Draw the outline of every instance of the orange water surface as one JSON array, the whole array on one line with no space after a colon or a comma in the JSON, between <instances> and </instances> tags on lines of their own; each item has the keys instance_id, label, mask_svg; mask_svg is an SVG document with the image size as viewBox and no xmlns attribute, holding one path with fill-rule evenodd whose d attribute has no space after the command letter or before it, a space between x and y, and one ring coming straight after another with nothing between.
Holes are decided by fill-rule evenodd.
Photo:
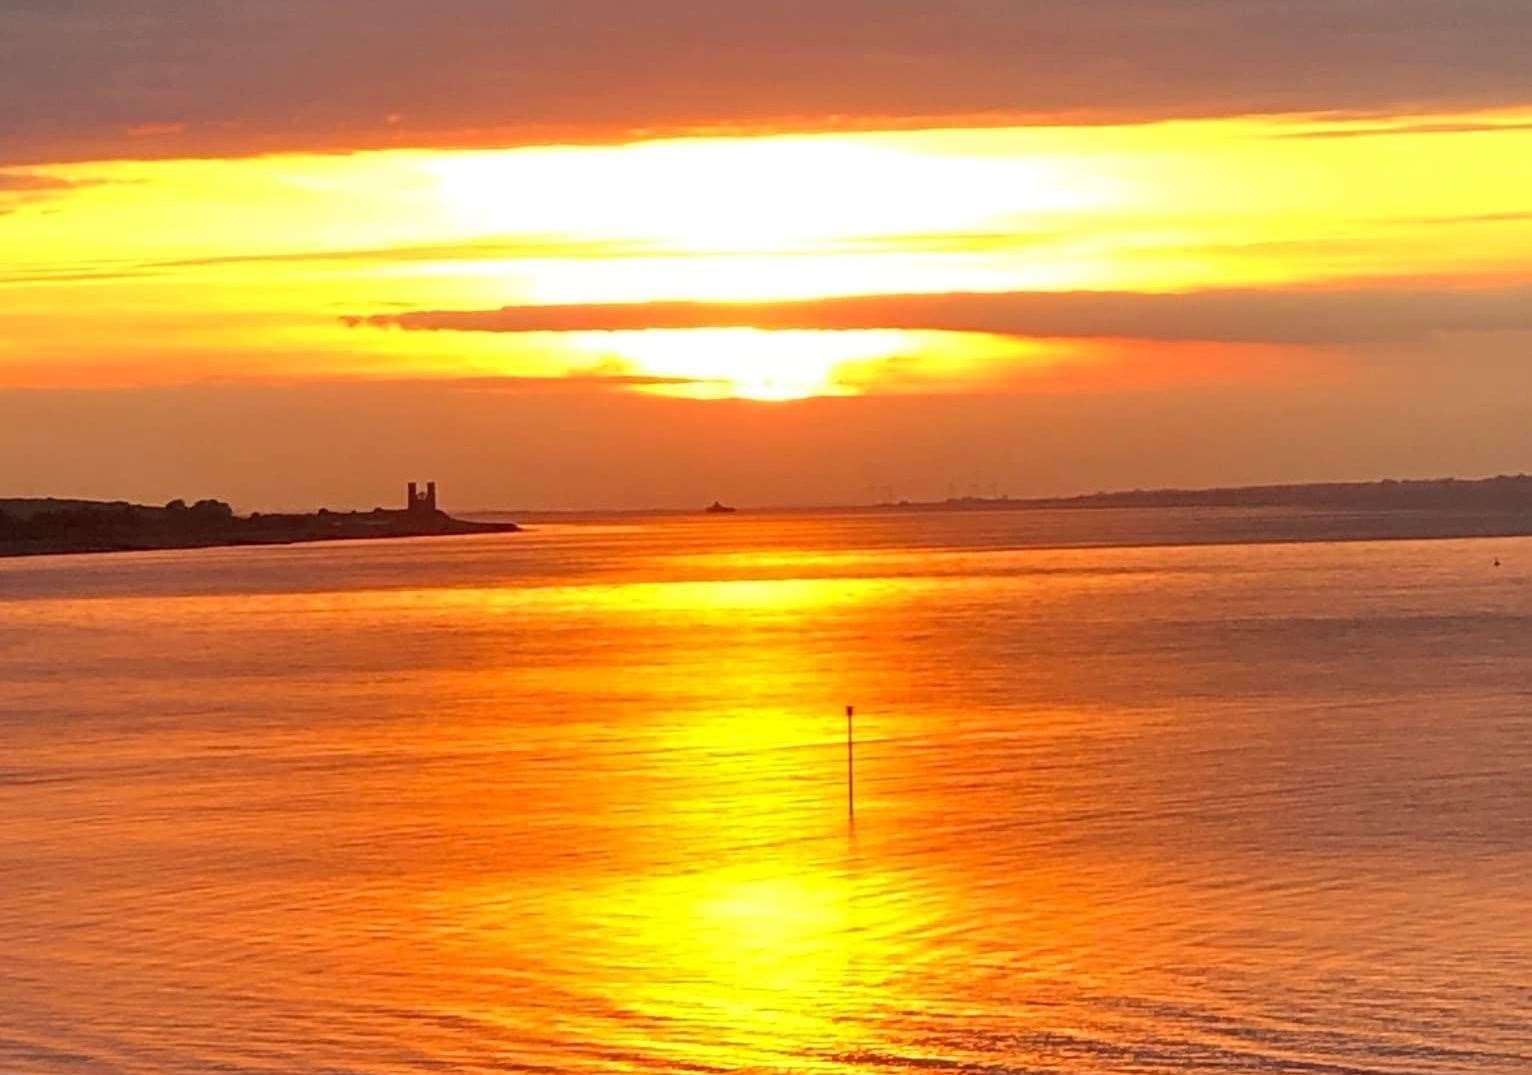
<instances>
[{"instance_id":1,"label":"orange water surface","mask_svg":"<svg viewBox=\"0 0 1532 1075\"><path fill-rule=\"evenodd\" d=\"M418 1072L1525 1073L1532 1063L1532 538L1247 544L1251 536L1330 536L1334 521L1243 513L979 513L592 518L488 537L38 559L0 563L0 1072L393 1075ZM843 706L857 705L857 811L847 820Z\"/></svg>"}]
</instances>

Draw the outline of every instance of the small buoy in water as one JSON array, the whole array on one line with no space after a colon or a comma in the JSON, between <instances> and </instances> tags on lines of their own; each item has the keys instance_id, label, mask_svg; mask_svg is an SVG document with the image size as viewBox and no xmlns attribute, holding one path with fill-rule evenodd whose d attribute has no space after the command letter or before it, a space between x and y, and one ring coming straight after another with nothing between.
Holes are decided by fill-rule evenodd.
<instances>
[{"instance_id":1,"label":"small buoy in water","mask_svg":"<svg viewBox=\"0 0 1532 1075\"><path fill-rule=\"evenodd\" d=\"M1498 568L1502 566L1500 559L1496 558L1494 561L1494 566Z\"/></svg>"}]
</instances>

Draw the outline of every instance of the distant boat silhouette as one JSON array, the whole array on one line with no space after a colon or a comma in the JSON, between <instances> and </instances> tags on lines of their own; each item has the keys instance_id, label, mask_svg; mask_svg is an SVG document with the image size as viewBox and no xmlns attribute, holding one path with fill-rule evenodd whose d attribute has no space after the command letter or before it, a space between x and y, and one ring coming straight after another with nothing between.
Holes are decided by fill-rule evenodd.
<instances>
[{"instance_id":1,"label":"distant boat silhouette","mask_svg":"<svg viewBox=\"0 0 1532 1075\"><path fill-rule=\"evenodd\" d=\"M738 510L731 506L725 505L716 500L704 510L708 513L715 514L724 514L733 513Z\"/></svg>"}]
</instances>

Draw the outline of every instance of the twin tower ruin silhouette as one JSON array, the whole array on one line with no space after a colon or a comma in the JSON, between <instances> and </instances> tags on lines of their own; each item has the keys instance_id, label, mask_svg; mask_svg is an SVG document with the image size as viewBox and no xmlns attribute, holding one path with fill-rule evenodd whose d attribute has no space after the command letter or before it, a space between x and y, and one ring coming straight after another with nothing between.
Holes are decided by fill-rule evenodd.
<instances>
[{"instance_id":1,"label":"twin tower ruin silhouette","mask_svg":"<svg viewBox=\"0 0 1532 1075\"><path fill-rule=\"evenodd\" d=\"M407 493L406 514L413 516L433 516L438 513L437 496L437 484L434 480L426 483L424 492L420 492L418 482L408 482Z\"/></svg>"}]
</instances>

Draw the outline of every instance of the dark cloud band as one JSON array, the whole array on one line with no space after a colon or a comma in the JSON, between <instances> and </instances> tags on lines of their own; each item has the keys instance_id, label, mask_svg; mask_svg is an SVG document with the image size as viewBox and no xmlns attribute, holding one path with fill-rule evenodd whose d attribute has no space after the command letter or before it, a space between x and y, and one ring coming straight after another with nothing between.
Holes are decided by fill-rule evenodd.
<instances>
[{"instance_id":1,"label":"dark cloud band","mask_svg":"<svg viewBox=\"0 0 1532 1075\"><path fill-rule=\"evenodd\" d=\"M424 311L343 318L351 326L393 327L408 330L519 333L723 328L746 327L775 330L928 330L1030 337L1116 338L1326 345L1414 339L1447 332L1532 331L1532 285L1484 290L1224 290L1177 294L1110 292L1036 292L879 295L761 303L666 302L619 304L515 306L483 311Z\"/></svg>"},{"instance_id":2,"label":"dark cloud band","mask_svg":"<svg viewBox=\"0 0 1532 1075\"><path fill-rule=\"evenodd\" d=\"M167 0L11 0L0 7L0 143L11 163L121 157L223 156L277 151L614 140L705 129L900 127L1031 121L1085 122L1289 112L1394 114L1532 103L1531 5L1519 0L1097 0L1085 4L1010 0L779 0L773 3L698 3L694 0L325 0L229 0L217 4Z\"/></svg>"}]
</instances>

